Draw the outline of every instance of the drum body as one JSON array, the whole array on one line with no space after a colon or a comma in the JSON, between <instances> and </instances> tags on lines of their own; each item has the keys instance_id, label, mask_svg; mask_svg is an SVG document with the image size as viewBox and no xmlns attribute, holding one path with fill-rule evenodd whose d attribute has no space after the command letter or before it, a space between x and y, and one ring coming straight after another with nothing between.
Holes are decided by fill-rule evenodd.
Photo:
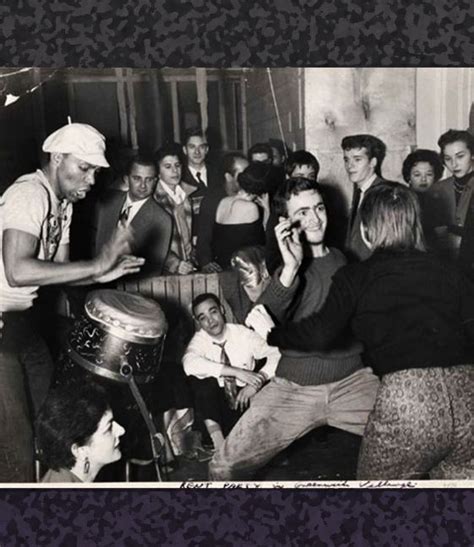
<instances>
[{"instance_id":1,"label":"drum body","mask_svg":"<svg viewBox=\"0 0 474 547\"><path fill-rule=\"evenodd\" d=\"M158 303L142 296L115 290L99 290L89 294L86 300L84 315L76 321L70 335L67 352L69 359L91 372L114 381L127 382L127 378L131 373L136 383L147 383L154 380L159 370L167 328L166 319Z\"/></svg>"}]
</instances>

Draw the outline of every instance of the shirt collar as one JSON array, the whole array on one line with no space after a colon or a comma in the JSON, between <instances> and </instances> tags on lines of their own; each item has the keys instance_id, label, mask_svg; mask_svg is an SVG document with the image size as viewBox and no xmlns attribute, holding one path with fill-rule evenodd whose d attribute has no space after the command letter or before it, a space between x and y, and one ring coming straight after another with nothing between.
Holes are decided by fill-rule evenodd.
<instances>
[{"instance_id":1,"label":"shirt collar","mask_svg":"<svg viewBox=\"0 0 474 547\"><path fill-rule=\"evenodd\" d=\"M130 198L129 194L127 191L127 196L124 204L122 208L123 209L130 207L133 209L141 207L149 198L150 196L141 200L132 201Z\"/></svg>"},{"instance_id":2,"label":"shirt collar","mask_svg":"<svg viewBox=\"0 0 474 547\"><path fill-rule=\"evenodd\" d=\"M158 183L160 187L170 198L177 206L181 204L186 200L187 195L180 185L175 186L176 190L174 193L168 186L169 185L163 184L160 180Z\"/></svg>"},{"instance_id":3,"label":"shirt collar","mask_svg":"<svg viewBox=\"0 0 474 547\"><path fill-rule=\"evenodd\" d=\"M372 173L374 174L362 184L363 185L359 187L362 194L366 192L377 178L377 174L376 173Z\"/></svg>"},{"instance_id":4,"label":"shirt collar","mask_svg":"<svg viewBox=\"0 0 474 547\"><path fill-rule=\"evenodd\" d=\"M197 173L200 173L201 177L201 179L206 180L207 178L207 169L206 165L199 169L195 169L195 168L189 165L188 166L188 167L192 175L197 179Z\"/></svg>"},{"instance_id":5,"label":"shirt collar","mask_svg":"<svg viewBox=\"0 0 474 547\"><path fill-rule=\"evenodd\" d=\"M212 343L217 345L221 345L224 343L228 342L228 340L230 332L228 328L228 324L226 322L224 330L223 335L220 339L217 339L211 336L206 332L202 329L201 330L202 334Z\"/></svg>"}]
</instances>

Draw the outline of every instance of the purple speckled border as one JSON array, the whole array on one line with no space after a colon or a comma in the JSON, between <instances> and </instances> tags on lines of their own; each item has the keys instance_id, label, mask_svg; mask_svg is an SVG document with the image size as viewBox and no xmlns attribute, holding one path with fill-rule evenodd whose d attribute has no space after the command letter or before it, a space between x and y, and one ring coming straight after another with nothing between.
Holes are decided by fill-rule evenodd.
<instances>
[{"instance_id":1,"label":"purple speckled border","mask_svg":"<svg viewBox=\"0 0 474 547\"><path fill-rule=\"evenodd\" d=\"M116 546L121 545L220 545L310 545L314 546L341 545L388 545L427 545L472 546L474 492L465 490L346 490L342 491L250 490L146 490L66 489L62 490L13 490L0 492L0 542L1 546L14 545Z\"/></svg>"},{"instance_id":2,"label":"purple speckled border","mask_svg":"<svg viewBox=\"0 0 474 547\"><path fill-rule=\"evenodd\" d=\"M262 0L251 2L236 0L119 0L53 0L22 0L0 3L0 66L152 67L217 66L473 66L474 48L469 32L474 6L469 0L438 0L389 3L385 0L335 2L327 0ZM436 490L251 490L137 490L129 489L33 490L0 490L0 545L51 545L278 545L473 545L474 491L466 489Z\"/></svg>"}]
</instances>

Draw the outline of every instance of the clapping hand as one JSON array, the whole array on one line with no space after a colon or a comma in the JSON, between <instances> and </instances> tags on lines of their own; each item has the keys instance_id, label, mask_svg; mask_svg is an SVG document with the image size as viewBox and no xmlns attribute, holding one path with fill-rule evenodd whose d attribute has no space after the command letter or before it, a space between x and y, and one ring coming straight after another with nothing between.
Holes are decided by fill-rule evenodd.
<instances>
[{"instance_id":1,"label":"clapping hand","mask_svg":"<svg viewBox=\"0 0 474 547\"><path fill-rule=\"evenodd\" d=\"M130 255L125 255L120 257L115 265L108 271L95 279L96 282L101 283L107 283L116 280L123 276L138 273L145 262L144 258L137 257Z\"/></svg>"}]
</instances>

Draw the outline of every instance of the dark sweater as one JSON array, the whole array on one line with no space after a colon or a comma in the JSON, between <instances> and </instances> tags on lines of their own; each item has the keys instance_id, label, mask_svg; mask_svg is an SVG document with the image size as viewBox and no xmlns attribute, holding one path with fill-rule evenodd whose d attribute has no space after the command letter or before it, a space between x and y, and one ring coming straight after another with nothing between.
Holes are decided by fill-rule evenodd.
<instances>
[{"instance_id":1,"label":"dark sweater","mask_svg":"<svg viewBox=\"0 0 474 547\"><path fill-rule=\"evenodd\" d=\"M337 335L349 324L354 334L365 346L364 362L372 367L380 375L409 368L444 367L474 362L474 287L461 273L430 254L416 251L397 252L377 251L366 261L346 266L336 273L327 299L321 311L301 321L275 328L269 333L268 342L282 349L297 348L309 351L329 347Z\"/></svg>"},{"instance_id":2,"label":"dark sweater","mask_svg":"<svg viewBox=\"0 0 474 547\"><path fill-rule=\"evenodd\" d=\"M312 258L304 260L299 273L292 286L288 288L282 285L279 280L279 270L273 277L269 285L258 301L264 304L278 322L302 319L321 309L329 291L332 278L336 271L346 263L344 255L338 249L330 249L329 255L319 258ZM354 372L362 366L360 354L362 350L361 344L355 344L352 336L341 337L331 349L322 351L313 349L308 351L302 348L294 349L282 348L282 355L275 375L303 385L318 385L338 381Z\"/></svg>"}]
</instances>

